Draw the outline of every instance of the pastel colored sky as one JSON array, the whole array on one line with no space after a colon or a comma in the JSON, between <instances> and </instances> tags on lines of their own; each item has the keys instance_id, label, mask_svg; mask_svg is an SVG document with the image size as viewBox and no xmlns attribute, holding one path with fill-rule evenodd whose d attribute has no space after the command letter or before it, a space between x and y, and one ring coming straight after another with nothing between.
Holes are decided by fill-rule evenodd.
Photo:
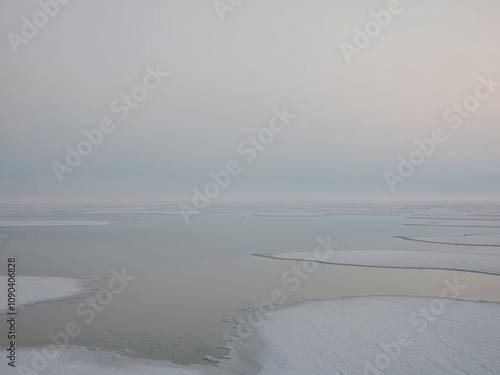
<instances>
[{"instance_id":1,"label":"pastel colored sky","mask_svg":"<svg viewBox=\"0 0 500 375\"><path fill-rule=\"evenodd\" d=\"M222 170L230 159L239 160L243 169L217 199L335 199L343 197L476 196L496 195L500 189L500 87L454 131L443 119L443 113L475 92L480 75L500 81L500 2L496 0L401 0L402 11L348 64L339 46L341 42L353 43L356 28L373 19L369 12L385 9L388 1L314 0L246 0L220 20L211 0L141 0L73 1L60 6L59 13L15 54L7 36L10 31L21 35L22 17L31 18L40 8L36 2L7 1L0 4L0 197L1 201L34 200L190 200L193 188L202 188L210 179L208 173ZM449 138L392 194L388 188L383 172L397 170L399 154L406 157L416 148L414 140L428 137L437 126L445 129ZM82 129L94 129L105 116L117 127L60 184L51 165L55 161L64 162L67 146L75 147L83 138ZM109 109L112 102L142 82L147 66L157 66L171 74L123 121ZM297 117L250 163L237 151L238 145L270 123L274 110L285 107Z\"/></svg>"}]
</instances>

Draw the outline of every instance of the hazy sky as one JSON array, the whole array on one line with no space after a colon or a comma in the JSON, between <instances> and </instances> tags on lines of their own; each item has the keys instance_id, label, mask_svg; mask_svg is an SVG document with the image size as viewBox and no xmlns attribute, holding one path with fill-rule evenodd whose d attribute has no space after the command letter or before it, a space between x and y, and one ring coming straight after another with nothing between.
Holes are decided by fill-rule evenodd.
<instances>
[{"instance_id":1,"label":"hazy sky","mask_svg":"<svg viewBox=\"0 0 500 375\"><path fill-rule=\"evenodd\" d=\"M400 0L401 12L348 63L339 46L342 41L354 45L355 27L363 28L374 17L369 13L387 8L387 1L291 0L245 0L220 20L211 0L74 0L60 7L59 12L15 53L8 38L9 31L22 36L23 16L30 20L40 7L36 1L3 0L0 6L0 152L0 198L6 201L23 198L46 200L139 199L190 200L193 188L201 188L210 180L209 173L224 169L228 160L238 160L243 170L219 196L220 200L236 198L264 199L269 198L325 199L349 195L400 197L417 194L496 194L500 187L500 86L455 131L443 119L443 113L475 92L480 75L500 81L500 2L496 0ZM399 154L407 157L416 147L413 141L429 137L435 127L444 128L449 138L392 194L383 173L397 170ZM97 128L102 118L112 119L115 128L60 184L51 165L54 161L64 163L67 145L74 148L84 137L81 130ZM110 110L111 103L141 83L148 66L171 73L124 121ZM238 151L238 145L270 123L274 109L285 108L297 117L249 163Z\"/></svg>"}]
</instances>

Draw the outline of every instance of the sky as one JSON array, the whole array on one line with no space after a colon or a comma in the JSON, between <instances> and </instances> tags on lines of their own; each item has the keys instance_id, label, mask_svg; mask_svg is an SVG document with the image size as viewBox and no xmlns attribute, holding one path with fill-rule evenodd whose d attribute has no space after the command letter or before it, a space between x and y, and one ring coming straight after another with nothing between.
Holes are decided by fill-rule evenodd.
<instances>
[{"instance_id":1,"label":"sky","mask_svg":"<svg viewBox=\"0 0 500 375\"><path fill-rule=\"evenodd\" d=\"M39 15L41 5L35 1L2 0L0 7L0 202L191 201L194 189L202 190L212 179L209 174L225 170L228 162L235 160L241 169L215 199L267 200L284 199L310 200L354 198L402 199L406 197L495 197L499 192L500 87L491 82L500 82L500 2L496 0L393 0L389 1L313 0L144 0L70 1L65 5L45 0L54 17ZM82 132L98 128L103 119L110 119L112 129L73 169L65 161L68 151L86 139ZM407 177L398 172L401 161L418 149L415 140L431 139L435 129L443 129L446 137ZM260 150L248 143L248 137L258 135L284 108L291 115L281 132L272 131L273 139ZM460 119L443 119L444 114L468 99L468 112ZM133 103L124 119L122 94L130 95L134 88L143 101ZM25 20L41 25L29 39L22 33ZM255 148L255 159L249 161L241 149ZM366 31L372 30L366 47L357 30ZM157 81L145 78L154 70L162 72ZM374 26L375 14L386 26ZM345 46L356 52L346 56Z\"/></svg>"}]
</instances>

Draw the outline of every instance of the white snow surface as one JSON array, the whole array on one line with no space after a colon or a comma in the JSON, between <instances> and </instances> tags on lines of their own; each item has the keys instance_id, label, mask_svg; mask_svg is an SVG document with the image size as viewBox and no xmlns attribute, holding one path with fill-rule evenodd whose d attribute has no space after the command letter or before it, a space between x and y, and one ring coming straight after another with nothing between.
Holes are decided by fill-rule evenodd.
<instances>
[{"instance_id":1,"label":"white snow surface","mask_svg":"<svg viewBox=\"0 0 500 375\"><path fill-rule=\"evenodd\" d=\"M43 301L60 299L78 295L87 292L89 288L87 285L91 281L57 277L18 276L16 279L16 308L29 305ZM7 286L8 278L4 275L0 275L0 314L5 313L8 306L7 296L8 284Z\"/></svg>"},{"instance_id":2,"label":"white snow surface","mask_svg":"<svg viewBox=\"0 0 500 375\"><path fill-rule=\"evenodd\" d=\"M166 361L153 361L140 359L122 358L113 353L91 351L78 347L60 348L58 357L48 361L39 375L117 375L158 374L179 375L218 374L225 375L248 374L269 375L314 374L351 375L362 374L413 375L417 374L442 375L483 375L500 374L500 325L497 320L500 315L500 304L495 303L454 300L443 300L427 297L350 297L332 300L302 302L275 310L241 345L236 344L231 354L233 359L224 360L216 367L208 365L179 366ZM36 351L41 352L40 348L18 350L18 366L24 366L27 375L36 374L28 369ZM3 354L0 359L1 374L10 375L19 374L17 370L7 366L7 358ZM370 362L375 366L388 366L382 372L371 372L366 369ZM430 311L431 321L418 313L421 308ZM401 334L406 334L405 346L396 343ZM436 301L440 301L445 307L440 310ZM386 354L383 345L391 347Z\"/></svg>"},{"instance_id":3,"label":"white snow surface","mask_svg":"<svg viewBox=\"0 0 500 375\"><path fill-rule=\"evenodd\" d=\"M414 375L418 374L453 375L483 375L500 374L500 325L497 318L500 313L500 304L494 303L452 300L439 315L431 315L434 321L428 321L420 315L412 320L421 307L428 310L437 299L425 297L352 297L340 299L307 302L279 310L271 315L243 348L260 364L259 374L327 374ZM406 332L412 344L401 348L400 352L394 347L401 332ZM381 367L389 366L381 372L365 370L369 361L375 366L378 355ZM392 345L395 355L385 353L380 344ZM382 362L385 354L390 362Z\"/></svg>"},{"instance_id":4,"label":"white snow surface","mask_svg":"<svg viewBox=\"0 0 500 375\"><path fill-rule=\"evenodd\" d=\"M433 213L427 212L417 213L413 213L407 216L407 218L416 219L432 219L455 220L481 220L496 219L500 218L500 214L498 212L484 212L467 209L466 212L440 213Z\"/></svg>"},{"instance_id":5,"label":"white snow surface","mask_svg":"<svg viewBox=\"0 0 500 375\"><path fill-rule=\"evenodd\" d=\"M42 227L65 226L98 226L109 225L115 223L114 221L107 221L73 220L0 220L0 227Z\"/></svg>"},{"instance_id":6,"label":"white snow surface","mask_svg":"<svg viewBox=\"0 0 500 375\"><path fill-rule=\"evenodd\" d=\"M463 253L452 252L417 251L405 250L335 250L329 253L324 252L316 255L312 252L299 252L275 254L255 254L258 256L284 260L318 261L322 263L357 266L423 269L436 269L466 271L489 274L500 275L500 255Z\"/></svg>"},{"instance_id":7,"label":"white snow surface","mask_svg":"<svg viewBox=\"0 0 500 375\"><path fill-rule=\"evenodd\" d=\"M19 375L19 367L24 370L25 375L130 375L205 375L221 373L216 369L206 365L192 365L188 366L176 365L167 361L158 361L120 357L113 353L95 351L73 346L58 349L58 354L56 358L43 361L41 348L28 348L18 349L18 369L13 369L6 364L7 360L3 354L0 360L1 369L7 369L4 375ZM47 353L52 354L54 347L46 348ZM35 357L39 360L34 362L35 366L40 366L35 369L31 363Z\"/></svg>"},{"instance_id":8,"label":"white snow surface","mask_svg":"<svg viewBox=\"0 0 500 375\"><path fill-rule=\"evenodd\" d=\"M437 243L450 244L463 245L474 246L500 246L500 233L488 233L486 234L465 234L462 236L451 236L445 237L441 236L431 237L401 237L408 240Z\"/></svg>"},{"instance_id":9,"label":"white snow surface","mask_svg":"<svg viewBox=\"0 0 500 375\"><path fill-rule=\"evenodd\" d=\"M402 225L421 226L435 226L440 227L438 226L447 227L482 227L486 228L491 227L496 228L500 228L500 220L442 220L438 221L421 221L409 223L405 223Z\"/></svg>"}]
</instances>

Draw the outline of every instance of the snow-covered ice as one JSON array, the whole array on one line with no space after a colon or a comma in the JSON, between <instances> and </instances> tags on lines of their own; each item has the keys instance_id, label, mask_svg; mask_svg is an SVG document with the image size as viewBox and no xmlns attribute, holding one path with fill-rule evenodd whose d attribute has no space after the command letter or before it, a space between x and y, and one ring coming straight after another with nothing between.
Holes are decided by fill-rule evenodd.
<instances>
[{"instance_id":1,"label":"snow-covered ice","mask_svg":"<svg viewBox=\"0 0 500 375\"><path fill-rule=\"evenodd\" d=\"M417 241L424 242L437 243L458 245L473 246L500 246L500 233L491 233L487 234L465 234L461 236L450 236L446 237L442 236L428 237L399 237L407 240Z\"/></svg>"},{"instance_id":2,"label":"snow-covered ice","mask_svg":"<svg viewBox=\"0 0 500 375\"><path fill-rule=\"evenodd\" d=\"M183 215L178 209L154 209L140 208L136 209L104 209L88 211L83 211L79 213L84 215L89 214L95 215L98 214L141 214L147 215L145 214L164 215Z\"/></svg>"},{"instance_id":3,"label":"snow-covered ice","mask_svg":"<svg viewBox=\"0 0 500 375\"><path fill-rule=\"evenodd\" d=\"M91 289L90 285L92 281L57 277L18 276L16 282L16 308L49 300L55 300L88 293ZM0 275L0 314L5 313L8 306L6 297L7 293L7 282L8 278L4 275Z\"/></svg>"},{"instance_id":4,"label":"snow-covered ice","mask_svg":"<svg viewBox=\"0 0 500 375\"><path fill-rule=\"evenodd\" d=\"M258 256L284 260L289 260L318 261L322 263L356 266L383 267L398 268L455 270L500 275L500 255L463 253L453 252L417 251L405 250L354 250L350 251L342 250L335 250L329 253L315 254L312 252L298 252L274 254L254 254Z\"/></svg>"},{"instance_id":5,"label":"snow-covered ice","mask_svg":"<svg viewBox=\"0 0 500 375\"><path fill-rule=\"evenodd\" d=\"M92 350L87 350L80 347L66 347L58 349L58 354L56 358L47 360L42 359L35 363L36 369L31 365L33 358L37 358L38 351L38 358L42 358L41 353L41 348L28 348L18 349L17 369L7 366L7 359L5 355L0 356L0 366L3 375L19 375L19 367L25 371L20 374L33 375L145 375L213 375L220 374L229 375L218 371L214 366L192 365L188 366L176 365L170 362L118 357L117 354ZM46 348L49 355L53 354L52 348Z\"/></svg>"},{"instance_id":6,"label":"snow-covered ice","mask_svg":"<svg viewBox=\"0 0 500 375\"><path fill-rule=\"evenodd\" d=\"M474 213L469 211L466 213L460 213L442 214L444 213L436 214L425 213L415 214L411 214L407 216L408 219L429 220L453 220L457 221L464 220L492 220L500 218L500 213Z\"/></svg>"},{"instance_id":7,"label":"snow-covered ice","mask_svg":"<svg viewBox=\"0 0 500 375\"><path fill-rule=\"evenodd\" d=\"M114 221L95 221L83 220L0 220L0 227L42 227L65 226L98 226L109 225L115 223Z\"/></svg>"},{"instance_id":8,"label":"snow-covered ice","mask_svg":"<svg viewBox=\"0 0 500 375\"><path fill-rule=\"evenodd\" d=\"M500 220L446 220L444 221L430 221L407 223L403 223L403 225L417 226L444 227L467 227L490 228L500 228Z\"/></svg>"},{"instance_id":9,"label":"snow-covered ice","mask_svg":"<svg viewBox=\"0 0 500 375\"><path fill-rule=\"evenodd\" d=\"M260 367L258 374L338 374L403 375L407 374L466 375L500 374L500 325L497 318L500 313L500 303L473 302L454 300L441 314L431 315L434 321L428 321L418 314L420 308L429 309L436 299L425 297L350 297L332 300L304 302L274 312L236 354L256 361ZM398 334L406 331L412 344L393 351L400 356L388 355L390 362L388 368L382 371L365 371L369 361L374 365L378 355L386 355L380 344L390 345L398 340Z\"/></svg>"}]
</instances>

